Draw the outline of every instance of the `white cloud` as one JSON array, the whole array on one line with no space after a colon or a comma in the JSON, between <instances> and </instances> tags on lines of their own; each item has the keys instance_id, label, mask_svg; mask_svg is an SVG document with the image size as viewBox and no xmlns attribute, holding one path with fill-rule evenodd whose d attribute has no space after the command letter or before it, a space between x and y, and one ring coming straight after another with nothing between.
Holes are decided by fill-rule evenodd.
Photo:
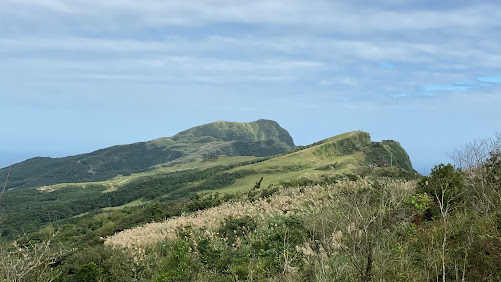
<instances>
[{"instance_id":1,"label":"white cloud","mask_svg":"<svg viewBox=\"0 0 501 282\"><path fill-rule=\"evenodd\" d=\"M428 86L425 86L421 89L424 91L467 91L471 90L472 87L471 86L467 86L449 85L432 85Z\"/></svg>"},{"instance_id":2,"label":"white cloud","mask_svg":"<svg viewBox=\"0 0 501 282\"><path fill-rule=\"evenodd\" d=\"M323 80L318 83L322 86L345 86L354 87L359 86L359 82L356 80L352 78L348 77L337 77L339 78L335 78Z\"/></svg>"},{"instance_id":3,"label":"white cloud","mask_svg":"<svg viewBox=\"0 0 501 282\"><path fill-rule=\"evenodd\" d=\"M106 29L103 23L119 22L125 26L140 24L151 26L202 26L221 23L236 23L258 25L291 25L301 28L310 28L340 32L369 34L373 32L390 32L410 30L426 30L440 28L472 28L500 26L498 19L501 18L501 12L495 4L487 3L478 4L473 7L463 7L445 10L426 9L419 6L419 2L409 4L416 9L384 10L385 5L372 4L360 5L325 0L321 1L303 1L297 0L279 1L273 0L233 1L229 0L215 1L194 0L188 1L162 1L110 0L106 1L90 0L7 0L0 3L0 15L9 18L15 17L29 20L50 17L62 18L70 24L85 21L90 25ZM114 24L109 26L115 28Z\"/></svg>"},{"instance_id":4,"label":"white cloud","mask_svg":"<svg viewBox=\"0 0 501 282\"><path fill-rule=\"evenodd\" d=\"M478 80L482 82L497 83L501 83L501 75L496 75L498 76L488 76L478 77Z\"/></svg>"},{"instance_id":5,"label":"white cloud","mask_svg":"<svg viewBox=\"0 0 501 282\"><path fill-rule=\"evenodd\" d=\"M16 93L9 99L35 107L45 100L47 105L59 103L62 107L86 105L93 106L99 97L108 97L108 101L121 101L126 94L129 102L121 104L125 111L133 111L136 106L146 109L159 106L157 100L171 103L173 95L190 95L194 101L213 96L235 109L242 108L238 99L227 102L234 95L260 95L266 98L272 112L294 97L299 112L315 117L321 113L317 108L300 105L318 105L329 108L339 104L346 108L381 114L381 119L387 119L387 111L377 110L387 104L411 107L426 107L439 109L427 113L429 123L440 114L454 116L455 109L442 110L457 99L471 102L470 94L481 106L490 109L494 106L490 102L499 90L499 85L488 79L491 86L480 85L485 78L498 76L501 57L501 7L497 2L441 1L439 6L433 1L335 1L325 0L305 1L295 0L217 1L107 0L2 0L0 6L0 93ZM136 101L133 96L146 91L156 99ZM391 70L381 68L380 62L389 62L397 67ZM414 117L424 113L419 109L414 111ZM336 115L333 110L323 115ZM458 92L466 87L471 91ZM260 112L267 113L263 105Z\"/></svg>"}]
</instances>

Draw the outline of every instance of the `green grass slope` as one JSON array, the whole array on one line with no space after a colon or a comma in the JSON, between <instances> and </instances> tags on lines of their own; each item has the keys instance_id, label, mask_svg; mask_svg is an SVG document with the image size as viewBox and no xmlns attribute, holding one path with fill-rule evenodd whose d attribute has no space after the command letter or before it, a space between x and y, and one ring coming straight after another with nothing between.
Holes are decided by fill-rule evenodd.
<instances>
[{"instance_id":1,"label":"green grass slope","mask_svg":"<svg viewBox=\"0 0 501 282\"><path fill-rule=\"evenodd\" d=\"M135 219L124 225L125 228L151 219L153 213L143 214L155 201L169 206L181 201L218 194L240 194L251 190L262 177L261 187L265 188L273 185L292 186L334 182L347 175L359 174L361 170L376 172L381 168L375 166L393 166L391 171L397 174L403 172L413 174L412 166L406 153L398 143L393 141L371 142L370 135L365 132L357 131L339 135L305 147L298 148L292 152L265 158L258 158L250 156L217 156L203 157L198 154L188 154L171 162L170 165L156 165L149 171L117 176L106 181L58 184L40 188L14 189L5 193L0 211L7 216L2 236L14 236L22 231L33 232L51 222L67 222L85 218L112 210L126 209ZM212 142L205 145L223 149L216 143ZM156 140L152 142L187 142L181 141ZM390 162L383 162L386 158Z\"/></svg>"},{"instance_id":2,"label":"green grass slope","mask_svg":"<svg viewBox=\"0 0 501 282\"><path fill-rule=\"evenodd\" d=\"M259 120L249 123L224 122L220 121L192 128L169 138L162 138L151 141L110 147L86 154L60 158L45 158L39 157L30 159L12 166L9 182L7 189L16 188L37 187L62 183L94 182L107 180L120 175L128 176L133 173L139 173L154 170L160 165L171 166L199 158L208 158L219 155L234 156L250 156L263 157L283 153L295 147L292 139L286 130L280 127L277 122L266 120ZM0 176L7 173L7 167L0 171Z\"/></svg>"},{"instance_id":3,"label":"green grass slope","mask_svg":"<svg viewBox=\"0 0 501 282\"><path fill-rule=\"evenodd\" d=\"M263 178L262 187L279 184L288 185L300 184L304 182L311 183L325 181L331 178L338 178L346 174L358 173L362 170L366 171L377 170L381 167L392 167L395 173L403 173L416 174L414 170L408 155L398 142L390 140L379 142L372 142L369 133L361 131L355 131L336 136L296 150L296 151L272 158L265 161L234 168L229 172L246 171L253 171L253 173L235 181L235 183L213 191L204 191L199 193L224 192L228 193L239 192L245 192L251 189L256 182Z\"/></svg>"},{"instance_id":4,"label":"green grass slope","mask_svg":"<svg viewBox=\"0 0 501 282\"><path fill-rule=\"evenodd\" d=\"M277 122L269 120L260 119L260 120L248 123L219 121L195 127L179 133L172 138L174 140L197 140L200 142L208 142L216 140L223 141L245 141L250 142L261 141L265 141L270 139L284 143L290 147L295 147L292 137L289 134L285 129L281 128Z\"/></svg>"}]
</instances>

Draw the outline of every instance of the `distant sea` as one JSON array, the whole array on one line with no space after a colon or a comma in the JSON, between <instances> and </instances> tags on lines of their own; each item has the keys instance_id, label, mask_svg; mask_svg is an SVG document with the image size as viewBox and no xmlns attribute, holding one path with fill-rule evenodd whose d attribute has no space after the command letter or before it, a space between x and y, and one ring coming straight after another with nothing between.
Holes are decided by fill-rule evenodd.
<instances>
[{"instance_id":1,"label":"distant sea","mask_svg":"<svg viewBox=\"0 0 501 282\"><path fill-rule=\"evenodd\" d=\"M35 153L18 153L4 152L0 152L0 168L8 167L11 163L13 164L24 161L24 160L37 156L37 154Z\"/></svg>"}]
</instances>

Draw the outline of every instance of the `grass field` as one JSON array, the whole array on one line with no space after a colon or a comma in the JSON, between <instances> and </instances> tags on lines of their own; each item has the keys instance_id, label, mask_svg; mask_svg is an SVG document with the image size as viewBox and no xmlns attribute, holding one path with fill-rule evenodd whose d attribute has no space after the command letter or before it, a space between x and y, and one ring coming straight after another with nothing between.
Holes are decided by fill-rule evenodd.
<instances>
[{"instance_id":1,"label":"grass field","mask_svg":"<svg viewBox=\"0 0 501 282\"><path fill-rule=\"evenodd\" d=\"M295 152L275 157L265 161L244 166L240 166L229 171L234 172L242 170L249 170L256 171L255 174L239 179L232 185L218 189L198 192L202 195L210 193L244 193L252 189L257 181L264 177L260 187L267 187L271 185L276 185L283 181L287 181L300 178L317 179L324 177L340 176L350 172L359 167L365 166L366 160L364 152L360 151L355 151L348 153L343 153L343 150L336 147L339 141L344 140L354 140L357 146L362 146L370 144L370 137L366 132L356 131L339 135L322 141L311 147Z\"/></svg>"},{"instance_id":2,"label":"grass field","mask_svg":"<svg viewBox=\"0 0 501 282\"><path fill-rule=\"evenodd\" d=\"M57 190L63 188L67 188L71 187L78 188L85 188L89 185L102 185L109 188L103 191L103 193L108 193L118 190L120 186L138 179L142 177L162 174L166 174L179 171L194 169L206 169L217 166L223 166L236 164L257 159L256 157L250 156L218 156L218 158L212 161L208 161L201 158L196 158L190 159L182 163L177 164L173 166L165 167L159 166L155 169L151 171L140 173L135 173L128 176L120 175L106 181L74 183L62 183L54 185L40 187L39 190L48 192Z\"/></svg>"},{"instance_id":3,"label":"grass field","mask_svg":"<svg viewBox=\"0 0 501 282\"><path fill-rule=\"evenodd\" d=\"M376 143L377 151L371 142L369 133L358 131L354 131L323 140L297 151L280 155L261 161L250 164L237 165L249 161L258 160L258 158L249 156L217 156L209 159L197 158L186 158L176 165L168 166L158 165L156 169L151 171L124 176L120 175L107 181L70 184L59 184L42 188L46 191L51 191L66 187L84 188L91 184L98 184L108 187L103 193L107 193L119 190L121 186L146 176L159 175L188 170L202 170L218 166L238 165L227 171L227 173L236 173L244 171L252 171L251 175L247 174L228 185L214 189L206 189L196 193L203 196L213 193L225 193L239 194L244 193L252 189L257 181L264 178L260 186L264 188L297 179L305 179L318 180L323 178L338 177L351 172L360 167L367 167L368 163L375 160L368 160L368 153L372 159L383 159L397 151L401 146L396 142L390 146L385 143ZM144 203L139 199L119 207L109 208L113 209L140 204ZM191 183L186 189L198 183ZM169 197L169 193L162 197Z\"/></svg>"},{"instance_id":4,"label":"grass field","mask_svg":"<svg viewBox=\"0 0 501 282\"><path fill-rule=\"evenodd\" d=\"M147 201L143 201L142 199L139 199L134 201L123 205L122 206L112 207L103 208L103 211L109 211L122 209L128 207L130 207L139 206L147 203Z\"/></svg>"}]
</instances>

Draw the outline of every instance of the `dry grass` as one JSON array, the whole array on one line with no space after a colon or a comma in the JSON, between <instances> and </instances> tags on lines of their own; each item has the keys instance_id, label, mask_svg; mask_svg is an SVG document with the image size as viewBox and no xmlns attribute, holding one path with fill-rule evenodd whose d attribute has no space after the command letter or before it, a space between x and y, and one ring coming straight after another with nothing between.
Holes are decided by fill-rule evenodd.
<instances>
[{"instance_id":1,"label":"dry grass","mask_svg":"<svg viewBox=\"0 0 501 282\"><path fill-rule=\"evenodd\" d=\"M345 181L332 185L289 188L283 188L270 197L252 201L245 195L240 199L224 203L219 206L169 219L162 222L153 223L120 232L106 239L105 244L120 246L135 250L136 252L143 253L165 239L175 239L177 235L176 230L182 227L189 226L195 229L202 230L209 236L215 236L222 220L231 216L237 218L249 216L255 219L259 228L266 228L266 219L275 215L296 215L303 216L316 213L323 208L334 203L336 198L336 193L341 189L349 189L371 185L370 179L363 179L355 182ZM413 183L394 180L388 180L388 184L398 189L412 189Z\"/></svg>"}]
</instances>

